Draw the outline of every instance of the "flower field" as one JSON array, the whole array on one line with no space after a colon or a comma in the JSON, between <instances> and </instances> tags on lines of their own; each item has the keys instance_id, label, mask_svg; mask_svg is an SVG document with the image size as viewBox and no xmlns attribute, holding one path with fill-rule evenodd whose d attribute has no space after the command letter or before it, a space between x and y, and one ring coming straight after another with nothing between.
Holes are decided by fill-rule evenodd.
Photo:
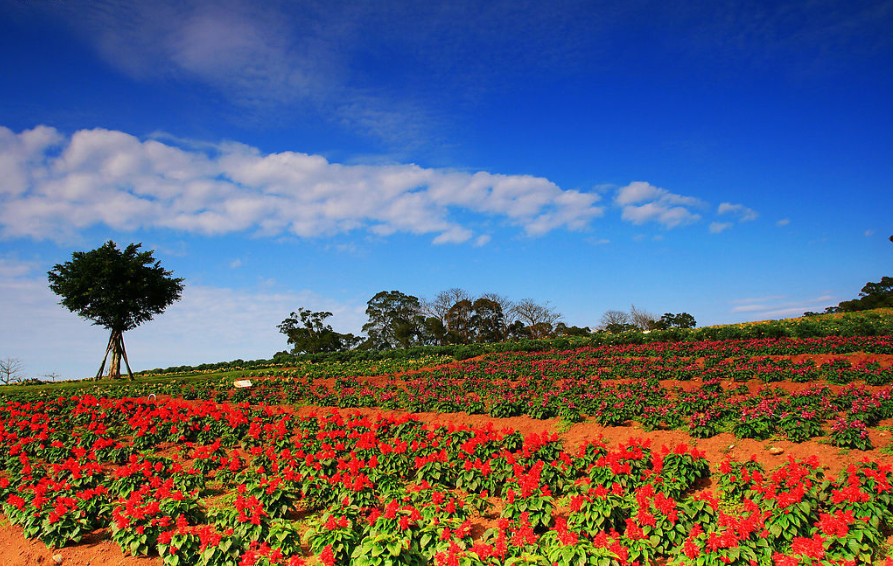
<instances>
[{"instance_id":1,"label":"flower field","mask_svg":"<svg viewBox=\"0 0 895 569\"><path fill-rule=\"evenodd\" d=\"M0 396L0 499L5 517L27 538L64 553L82 542L111 542L125 556L172 565L288 564L367 565L591 564L732 565L890 563L892 552L892 337L833 337L669 342L494 353L459 361L430 358L420 364L367 370L355 365L350 376L285 368L259 372L251 389L234 389L230 377L182 383L140 383L61 390L44 387ZM823 457L842 456L835 466L799 452L768 462L764 445L830 449ZM718 451L729 440L760 450L753 456ZM526 428L504 428L515 421L526 420Z\"/></svg>"}]
</instances>

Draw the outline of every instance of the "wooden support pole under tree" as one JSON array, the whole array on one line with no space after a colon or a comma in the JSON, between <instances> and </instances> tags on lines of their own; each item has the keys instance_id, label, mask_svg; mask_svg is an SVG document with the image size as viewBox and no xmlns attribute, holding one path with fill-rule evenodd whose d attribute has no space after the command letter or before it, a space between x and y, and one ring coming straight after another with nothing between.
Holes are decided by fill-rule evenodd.
<instances>
[{"instance_id":1,"label":"wooden support pole under tree","mask_svg":"<svg viewBox=\"0 0 895 569\"><path fill-rule=\"evenodd\" d=\"M129 379L133 382L134 377L128 361L125 345L123 339L123 333L119 333L119 341L120 353L124 360L128 374Z\"/></svg>"},{"instance_id":2,"label":"wooden support pole under tree","mask_svg":"<svg viewBox=\"0 0 895 569\"><path fill-rule=\"evenodd\" d=\"M100 367L94 381L99 381L102 376L110 350L112 350L114 336L115 332L113 331L110 335L109 341Z\"/></svg>"}]
</instances>

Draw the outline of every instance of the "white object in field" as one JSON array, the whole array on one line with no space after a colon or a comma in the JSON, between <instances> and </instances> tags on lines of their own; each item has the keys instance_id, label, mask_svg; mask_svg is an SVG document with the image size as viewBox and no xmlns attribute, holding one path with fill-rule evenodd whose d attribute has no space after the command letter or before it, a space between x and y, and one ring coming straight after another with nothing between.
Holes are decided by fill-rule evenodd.
<instances>
[{"instance_id":1,"label":"white object in field","mask_svg":"<svg viewBox=\"0 0 895 569\"><path fill-rule=\"evenodd\" d=\"M248 388L252 387L252 384L250 380L238 380L234 381L234 386L238 388Z\"/></svg>"}]
</instances>

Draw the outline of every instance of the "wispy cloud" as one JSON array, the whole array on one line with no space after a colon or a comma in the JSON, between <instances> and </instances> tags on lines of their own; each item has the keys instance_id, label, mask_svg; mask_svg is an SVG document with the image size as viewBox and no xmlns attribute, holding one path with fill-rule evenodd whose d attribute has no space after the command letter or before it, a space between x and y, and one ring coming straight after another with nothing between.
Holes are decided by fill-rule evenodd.
<instances>
[{"instance_id":1,"label":"wispy cloud","mask_svg":"<svg viewBox=\"0 0 895 569\"><path fill-rule=\"evenodd\" d=\"M319 120L358 135L375 138L396 149L423 144L437 135L440 123L437 114L411 97L383 91L358 78L357 61L362 24L371 8L358 5L337 6L332 4L267 2L262 10L254 3L243 0L158 0L148 3L106 0L88 3L66 2L32 7L66 25L116 71L139 82L167 83L200 88L222 102L219 111L227 120L242 124L280 123L284 117Z\"/></svg>"},{"instance_id":2,"label":"wispy cloud","mask_svg":"<svg viewBox=\"0 0 895 569\"><path fill-rule=\"evenodd\" d=\"M638 225L650 222L654 222L670 228L693 223L701 219L700 215L692 210L705 207L704 202L698 198L676 194L664 189L639 180L630 184L618 190L614 203L622 208L622 219Z\"/></svg>"},{"instance_id":3,"label":"wispy cloud","mask_svg":"<svg viewBox=\"0 0 895 569\"><path fill-rule=\"evenodd\" d=\"M729 222L712 222L709 226L709 233L720 233L732 227L733 224Z\"/></svg>"},{"instance_id":4,"label":"wispy cloud","mask_svg":"<svg viewBox=\"0 0 895 569\"><path fill-rule=\"evenodd\" d=\"M740 299L736 299L731 301L732 304L739 304L762 303L770 301L785 299L785 296L781 295L767 295L769 296L757 297L753 297Z\"/></svg>"},{"instance_id":5,"label":"wispy cloud","mask_svg":"<svg viewBox=\"0 0 895 569\"><path fill-rule=\"evenodd\" d=\"M718 207L717 211L718 215L722 215L733 216L741 222L752 221L758 218L758 214L756 211L741 204L735 204L727 202L723 202Z\"/></svg>"},{"instance_id":6,"label":"wispy cloud","mask_svg":"<svg viewBox=\"0 0 895 569\"><path fill-rule=\"evenodd\" d=\"M800 316L807 312L822 312L835 298L827 293L809 298L793 299L783 295L772 295L761 297L740 299L731 301L732 306L729 312L739 315L748 315L755 319L769 319L785 317L795 317Z\"/></svg>"},{"instance_id":7,"label":"wispy cloud","mask_svg":"<svg viewBox=\"0 0 895 569\"><path fill-rule=\"evenodd\" d=\"M99 0L92 2L18 3L17 10L43 13L69 29L111 67L132 80L198 88L231 107L221 114L234 123L281 123L284 116L300 120L314 119L351 133L385 142L389 152L402 152L425 145L439 147L446 132L454 128L456 116L444 116L457 100L474 104L483 94L509 90L521 77L569 74L591 63L587 48L602 41L599 31L610 28L621 10L604 8L594 12L536 5L520 6L514 2L493 2L486 8L471 0L442 3L396 2L338 2L269 0L262 8L247 0L154 0L150 2Z\"/></svg>"},{"instance_id":8,"label":"wispy cloud","mask_svg":"<svg viewBox=\"0 0 895 569\"><path fill-rule=\"evenodd\" d=\"M248 231L267 236L293 235L310 238L363 230L379 235L402 233L433 236L433 244L474 242L480 246L487 241L466 223L467 217L494 217L521 228L527 235L538 236L558 229L579 230L604 213L597 194L564 189L541 177L424 168L411 164L381 165L348 165L332 163L321 156L289 152L266 154L237 142L186 148L150 139L144 141L124 132L99 129L78 131L68 138L45 126L17 134L0 126L0 177L14 181L0 190L0 230L4 236L64 240L91 226L102 225L115 229L166 228L209 235Z\"/></svg>"}]
</instances>

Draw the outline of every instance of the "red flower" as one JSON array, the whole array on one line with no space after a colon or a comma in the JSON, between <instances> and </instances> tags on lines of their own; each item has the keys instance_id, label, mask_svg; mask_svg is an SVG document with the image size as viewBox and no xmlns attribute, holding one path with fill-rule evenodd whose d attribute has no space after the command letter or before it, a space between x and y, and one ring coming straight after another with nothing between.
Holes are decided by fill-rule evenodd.
<instances>
[{"instance_id":1,"label":"red flower","mask_svg":"<svg viewBox=\"0 0 895 569\"><path fill-rule=\"evenodd\" d=\"M688 538L684 543L683 552L689 559L694 560L698 557L701 552L700 547L693 542L692 538Z\"/></svg>"},{"instance_id":2,"label":"red flower","mask_svg":"<svg viewBox=\"0 0 895 569\"><path fill-rule=\"evenodd\" d=\"M797 537L793 539L792 550L793 554L799 554L804 555L814 560L819 560L823 558L825 554L824 541L824 537L820 534L816 534L811 538Z\"/></svg>"},{"instance_id":3,"label":"red flower","mask_svg":"<svg viewBox=\"0 0 895 569\"><path fill-rule=\"evenodd\" d=\"M326 545L318 557L321 562L322 563L327 566L332 566L336 565L335 557L331 545Z\"/></svg>"},{"instance_id":4,"label":"red flower","mask_svg":"<svg viewBox=\"0 0 895 569\"><path fill-rule=\"evenodd\" d=\"M26 504L23 498L16 494L10 494L7 499L7 503L13 506L19 510L24 510Z\"/></svg>"},{"instance_id":5,"label":"red flower","mask_svg":"<svg viewBox=\"0 0 895 569\"><path fill-rule=\"evenodd\" d=\"M797 566L800 564L800 560L795 557L776 552L772 554L773 563L778 566Z\"/></svg>"},{"instance_id":6,"label":"red flower","mask_svg":"<svg viewBox=\"0 0 895 569\"><path fill-rule=\"evenodd\" d=\"M625 536L633 540L640 540L645 538L645 535L640 527L636 524L634 520L629 517L626 521L626 527Z\"/></svg>"},{"instance_id":7,"label":"red flower","mask_svg":"<svg viewBox=\"0 0 895 569\"><path fill-rule=\"evenodd\" d=\"M820 513L820 520L815 524L825 535L833 537L845 537L848 533L850 524L854 522L854 516L851 510L841 510L832 514Z\"/></svg>"}]
</instances>

